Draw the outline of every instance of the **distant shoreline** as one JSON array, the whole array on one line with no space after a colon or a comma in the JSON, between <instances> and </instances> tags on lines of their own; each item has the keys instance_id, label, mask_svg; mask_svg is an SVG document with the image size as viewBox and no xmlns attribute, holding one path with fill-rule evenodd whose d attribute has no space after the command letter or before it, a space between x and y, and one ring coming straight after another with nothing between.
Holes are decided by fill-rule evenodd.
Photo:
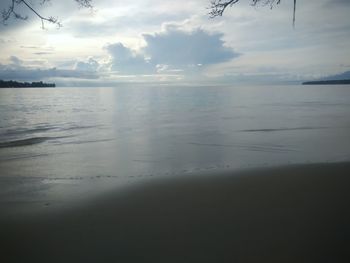
<instances>
[{"instance_id":1,"label":"distant shoreline","mask_svg":"<svg viewBox=\"0 0 350 263\"><path fill-rule=\"evenodd\" d=\"M37 82L23 82L11 81L13 80L8 81L0 80L0 88L52 88L56 87L55 83L45 83L41 81Z\"/></svg>"},{"instance_id":2,"label":"distant shoreline","mask_svg":"<svg viewBox=\"0 0 350 263\"><path fill-rule=\"evenodd\" d=\"M343 80L331 80L315 81L311 81L303 82L302 85L339 85L350 84L350 79L345 79Z\"/></svg>"}]
</instances>

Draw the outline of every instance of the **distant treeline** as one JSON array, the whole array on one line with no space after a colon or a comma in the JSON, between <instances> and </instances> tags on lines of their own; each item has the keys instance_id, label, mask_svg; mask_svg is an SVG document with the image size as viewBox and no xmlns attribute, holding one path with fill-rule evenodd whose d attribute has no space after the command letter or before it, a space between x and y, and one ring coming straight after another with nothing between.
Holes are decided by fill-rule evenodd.
<instances>
[{"instance_id":1,"label":"distant treeline","mask_svg":"<svg viewBox=\"0 0 350 263\"><path fill-rule=\"evenodd\" d=\"M32 87L37 88L37 87L41 88L48 87L54 87L57 86L53 83L45 83L41 81L39 82L20 82L9 80L11 81L6 81L0 80L0 88L23 88Z\"/></svg>"},{"instance_id":2,"label":"distant treeline","mask_svg":"<svg viewBox=\"0 0 350 263\"><path fill-rule=\"evenodd\" d=\"M330 80L316 81L312 81L304 82L301 84L306 85L333 85L346 84L350 84L350 79L345 79L343 80Z\"/></svg>"}]
</instances>

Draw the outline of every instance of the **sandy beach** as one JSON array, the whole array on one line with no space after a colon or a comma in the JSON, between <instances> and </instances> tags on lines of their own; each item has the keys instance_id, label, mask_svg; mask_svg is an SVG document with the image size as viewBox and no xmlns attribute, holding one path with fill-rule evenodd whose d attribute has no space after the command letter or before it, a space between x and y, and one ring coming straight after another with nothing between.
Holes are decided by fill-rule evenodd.
<instances>
[{"instance_id":1,"label":"sandy beach","mask_svg":"<svg viewBox=\"0 0 350 263\"><path fill-rule=\"evenodd\" d=\"M70 209L17 216L1 218L1 262L350 262L350 193L349 189L350 177L350 163L336 163L334 164L319 164L299 165L249 170L234 173L194 175L152 180L144 184L140 184L123 191L113 191L93 200Z\"/></svg>"}]
</instances>

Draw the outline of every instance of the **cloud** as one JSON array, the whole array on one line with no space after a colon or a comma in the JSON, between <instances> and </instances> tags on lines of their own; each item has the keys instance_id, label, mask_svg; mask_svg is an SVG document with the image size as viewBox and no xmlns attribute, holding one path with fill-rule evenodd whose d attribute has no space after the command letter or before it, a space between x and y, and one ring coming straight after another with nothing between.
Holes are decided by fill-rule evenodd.
<instances>
[{"instance_id":1,"label":"cloud","mask_svg":"<svg viewBox=\"0 0 350 263\"><path fill-rule=\"evenodd\" d=\"M121 43L116 43L114 44L109 44L106 48L109 53L111 57L111 70L116 71L122 74L145 74L154 72L154 68L145 58L142 54L139 54L132 50L126 47Z\"/></svg>"},{"instance_id":2,"label":"cloud","mask_svg":"<svg viewBox=\"0 0 350 263\"><path fill-rule=\"evenodd\" d=\"M22 60L15 56L10 56L10 60L12 65L14 66L18 66L17 67L22 65L23 64L23 60Z\"/></svg>"},{"instance_id":3,"label":"cloud","mask_svg":"<svg viewBox=\"0 0 350 263\"><path fill-rule=\"evenodd\" d=\"M210 65L228 61L239 56L239 54L224 45L224 41L222 40L223 34L219 33L210 33L201 29L197 29L188 32L169 25L165 31L152 34L142 34L146 45L138 51L133 50L125 46L121 43L110 44L106 48L111 57L111 69L120 73L129 74L146 74L165 73L182 74L198 72L203 67Z\"/></svg>"},{"instance_id":4,"label":"cloud","mask_svg":"<svg viewBox=\"0 0 350 263\"><path fill-rule=\"evenodd\" d=\"M54 53L52 52L35 52L32 54L40 56L47 55L51 55Z\"/></svg>"},{"instance_id":5,"label":"cloud","mask_svg":"<svg viewBox=\"0 0 350 263\"><path fill-rule=\"evenodd\" d=\"M88 17L78 18L72 21L67 25L72 32L74 36L79 38L100 37L104 37L123 32L137 28L141 30L151 27L158 27L163 23L171 21L179 21L185 19L186 15L184 14L174 14L173 12L165 14L163 13L159 14L144 12L139 12L131 16L129 15L112 16L107 18L97 12L96 19L92 19L92 17Z\"/></svg>"},{"instance_id":6,"label":"cloud","mask_svg":"<svg viewBox=\"0 0 350 263\"><path fill-rule=\"evenodd\" d=\"M66 79L70 78L77 79L98 79L99 77L98 72L90 70L86 70L87 66L83 71L83 67L79 62L75 65L81 65L73 69L68 69L46 68L35 68L25 65L24 61L15 56L10 56L10 64L5 65L0 63L0 79L7 80L33 81L41 80L45 80L55 78L62 78ZM89 58L88 63L90 60L90 65L95 64Z\"/></svg>"},{"instance_id":7,"label":"cloud","mask_svg":"<svg viewBox=\"0 0 350 263\"><path fill-rule=\"evenodd\" d=\"M348 0L328 0L327 3L332 5L336 4L335 5L339 4L342 5L349 5L350 3L350 1Z\"/></svg>"},{"instance_id":8,"label":"cloud","mask_svg":"<svg viewBox=\"0 0 350 263\"><path fill-rule=\"evenodd\" d=\"M75 70L82 71L94 71L98 70L99 66L99 62L94 59L90 57L87 61L77 61L74 67Z\"/></svg>"},{"instance_id":9,"label":"cloud","mask_svg":"<svg viewBox=\"0 0 350 263\"><path fill-rule=\"evenodd\" d=\"M209 33L201 29L197 29L190 32L186 32L170 26L163 32L152 34L144 34L143 37L146 42L146 46L143 51L150 59L155 64L162 64L174 66L203 65L209 65L228 61L240 55L230 48L225 46L222 39L223 35L222 33Z\"/></svg>"}]
</instances>

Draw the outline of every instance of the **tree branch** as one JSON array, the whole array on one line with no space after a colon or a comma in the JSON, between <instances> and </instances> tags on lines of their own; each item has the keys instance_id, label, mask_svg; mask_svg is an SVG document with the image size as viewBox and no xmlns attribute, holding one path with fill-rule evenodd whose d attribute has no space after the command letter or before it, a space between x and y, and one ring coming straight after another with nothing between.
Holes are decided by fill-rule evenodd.
<instances>
[{"instance_id":1,"label":"tree branch","mask_svg":"<svg viewBox=\"0 0 350 263\"><path fill-rule=\"evenodd\" d=\"M212 0L211 2L211 6L209 7L211 10L209 13L210 17L213 18L218 16L222 16L225 10L228 6L231 6L239 1L240 0Z\"/></svg>"},{"instance_id":2,"label":"tree branch","mask_svg":"<svg viewBox=\"0 0 350 263\"><path fill-rule=\"evenodd\" d=\"M60 21L56 18L52 16L48 17L42 16L32 5L28 3L28 0L11 0L11 4L8 8L3 10L1 14L2 16L2 23L6 25L8 20L13 16L16 19L27 20L28 17L22 15L15 10L17 5L23 4L33 13L41 20L41 24L43 29L44 29L45 22L49 22L50 23L55 24L59 27L63 27ZM74 0L80 7L85 8L93 8L92 4L92 0ZM41 0L39 5L43 5L46 3L52 1L50 0Z\"/></svg>"},{"instance_id":3,"label":"tree branch","mask_svg":"<svg viewBox=\"0 0 350 263\"><path fill-rule=\"evenodd\" d=\"M294 0L293 16L293 27L295 27L296 12L296 0Z\"/></svg>"},{"instance_id":4,"label":"tree branch","mask_svg":"<svg viewBox=\"0 0 350 263\"><path fill-rule=\"evenodd\" d=\"M24 0L22 0L22 3L26 5L31 11L41 19L42 27L42 29L46 28L44 26L44 21L47 21L54 24L57 24L58 27L62 27L62 25L58 20L57 18L51 17L44 17L41 15L34 9ZM43 1L42 3L44 3Z\"/></svg>"},{"instance_id":5,"label":"tree branch","mask_svg":"<svg viewBox=\"0 0 350 263\"><path fill-rule=\"evenodd\" d=\"M240 1L238 0L212 0L210 4L209 8L211 11L209 13L210 18L216 18L214 17L222 16L227 7L230 7ZM281 0L252 0L252 6L254 6L258 4L258 3L262 3L264 5L270 5L271 9L272 7L281 3ZM293 28L295 25L296 3L296 0L294 0L293 17Z\"/></svg>"}]
</instances>

